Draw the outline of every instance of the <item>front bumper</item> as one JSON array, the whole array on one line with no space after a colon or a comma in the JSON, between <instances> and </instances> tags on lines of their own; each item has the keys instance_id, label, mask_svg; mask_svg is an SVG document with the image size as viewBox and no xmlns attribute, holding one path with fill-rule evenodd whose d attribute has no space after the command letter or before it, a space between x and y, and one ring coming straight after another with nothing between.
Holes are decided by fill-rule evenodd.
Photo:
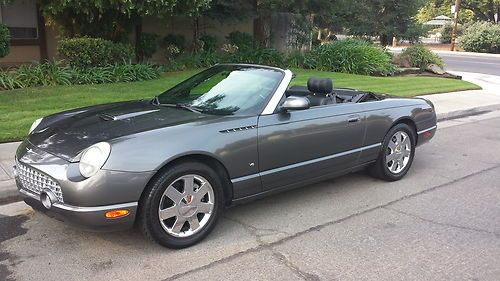
<instances>
[{"instance_id":1,"label":"front bumper","mask_svg":"<svg viewBox=\"0 0 500 281\"><path fill-rule=\"evenodd\" d=\"M75 171L78 167L78 163L72 163L44 151L32 145L28 141L24 141L19 147L16 156L16 165L20 168L15 170L16 184L21 195L25 198L25 202L35 209L43 212L50 216L85 229L97 231L119 230L131 227L134 223L139 199L153 172L129 172L106 170L101 170L95 175L88 179L75 177ZM128 210L128 215L115 218L107 218L104 214L114 210ZM52 197L51 204L43 204L47 202L44 197Z\"/></svg>"},{"instance_id":2,"label":"front bumper","mask_svg":"<svg viewBox=\"0 0 500 281\"><path fill-rule=\"evenodd\" d=\"M81 207L73 206L61 203L54 203L50 209L46 209L41 202L39 196L21 188L19 191L24 198L25 203L31 206L32 208L58 220L68 223L76 227L92 231L116 231L130 228L134 225L137 208L137 202L94 207ZM128 215L123 217L111 219L105 217L106 212L118 209L125 209L129 211Z\"/></svg>"}]
</instances>

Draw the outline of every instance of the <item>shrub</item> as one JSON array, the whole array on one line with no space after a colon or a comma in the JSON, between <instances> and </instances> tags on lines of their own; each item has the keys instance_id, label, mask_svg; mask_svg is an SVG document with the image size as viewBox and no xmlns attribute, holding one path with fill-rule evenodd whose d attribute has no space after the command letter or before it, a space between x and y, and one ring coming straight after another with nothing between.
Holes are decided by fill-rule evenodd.
<instances>
[{"instance_id":1,"label":"shrub","mask_svg":"<svg viewBox=\"0 0 500 281\"><path fill-rule=\"evenodd\" d=\"M436 54L431 51L421 44L415 44L403 50L401 54L402 58L407 57L411 65L411 66L420 68L421 70L426 69L429 64L435 64L441 67L444 67L444 64L441 58Z\"/></svg>"},{"instance_id":2,"label":"shrub","mask_svg":"<svg viewBox=\"0 0 500 281\"><path fill-rule=\"evenodd\" d=\"M4 71L0 70L0 89L3 90L9 90L19 88L23 88L24 85L15 79L15 78L11 71Z\"/></svg>"},{"instance_id":3,"label":"shrub","mask_svg":"<svg viewBox=\"0 0 500 281\"><path fill-rule=\"evenodd\" d=\"M440 34L441 32L440 42L446 44L447 44L451 43L452 37L453 27L451 24L447 24L445 25L439 29Z\"/></svg>"},{"instance_id":4,"label":"shrub","mask_svg":"<svg viewBox=\"0 0 500 281\"><path fill-rule=\"evenodd\" d=\"M0 58L4 57L9 53L10 35L9 28L8 30L7 26L1 23L0 24Z\"/></svg>"},{"instance_id":5,"label":"shrub","mask_svg":"<svg viewBox=\"0 0 500 281\"><path fill-rule=\"evenodd\" d=\"M102 66L120 63L126 63L131 61L134 56L134 52L133 47L127 44L118 43L114 43L110 41L99 38L81 37L78 38L64 39L59 42L58 51L61 57L62 58L69 62L70 66L84 68L98 66Z\"/></svg>"},{"instance_id":6,"label":"shrub","mask_svg":"<svg viewBox=\"0 0 500 281\"><path fill-rule=\"evenodd\" d=\"M110 41L108 41L109 46L108 47L112 50L110 51L111 55L110 60L106 63L101 65L122 64L130 64L132 60L135 56L135 51L133 46L129 44L121 43L113 43Z\"/></svg>"},{"instance_id":7,"label":"shrub","mask_svg":"<svg viewBox=\"0 0 500 281\"><path fill-rule=\"evenodd\" d=\"M186 41L183 35L173 34L167 34L162 40L162 47L166 48L167 47L172 45L176 47L182 52L185 50L186 45Z\"/></svg>"},{"instance_id":8,"label":"shrub","mask_svg":"<svg viewBox=\"0 0 500 281\"><path fill-rule=\"evenodd\" d=\"M340 40L324 44L312 50L311 53L306 55L305 68L312 68L325 71L332 71L357 74L370 75L389 75L393 73L395 69L391 62L391 56L385 49L378 47L364 40L349 39L345 40Z\"/></svg>"},{"instance_id":9,"label":"shrub","mask_svg":"<svg viewBox=\"0 0 500 281\"><path fill-rule=\"evenodd\" d=\"M159 77L164 70L160 67L147 64L120 64L94 67L80 68L75 68L68 65L64 65L60 62L54 61L41 64L24 65L15 70L0 71L0 89L8 90L20 88L43 86L83 84L95 84L119 82L127 82L149 80Z\"/></svg>"},{"instance_id":10,"label":"shrub","mask_svg":"<svg viewBox=\"0 0 500 281\"><path fill-rule=\"evenodd\" d=\"M142 33L140 37L140 40L138 45L136 49L136 52L138 56L140 61L142 61L151 58L153 55L158 49L158 43L159 37L157 34L151 33Z\"/></svg>"},{"instance_id":11,"label":"shrub","mask_svg":"<svg viewBox=\"0 0 500 281\"><path fill-rule=\"evenodd\" d=\"M67 66L63 66L61 62L53 61L53 62L26 64L20 66L15 73L15 79L25 87L46 86L63 85L67 85L71 84L71 69Z\"/></svg>"},{"instance_id":12,"label":"shrub","mask_svg":"<svg viewBox=\"0 0 500 281\"><path fill-rule=\"evenodd\" d=\"M209 52L213 52L216 51L217 47L217 41L216 37L206 34L205 34L200 37L200 41L204 42L203 43L203 51Z\"/></svg>"},{"instance_id":13,"label":"shrub","mask_svg":"<svg viewBox=\"0 0 500 281\"><path fill-rule=\"evenodd\" d=\"M299 51L293 51L288 54L285 59L286 61L286 66L292 68L304 68L305 62L305 54Z\"/></svg>"},{"instance_id":14,"label":"shrub","mask_svg":"<svg viewBox=\"0 0 500 281\"><path fill-rule=\"evenodd\" d=\"M500 25L488 22L476 22L468 27L463 31L463 35L459 39L459 46L466 51L475 52L479 52L500 53Z\"/></svg>"},{"instance_id":15,"label":"shrub","mask_svg":"<svg viewBox=\"0 0 500 281\"><path fill-rule=\"evenodd\" d=\"M235 45L241 50L251 50L256 48L257 46L256 42L252 36L250 34L238 31L236 31L228 34L228 36L226 37L231 45Z\"/></svg>"},{"instance_id":16,"label":"shrub","mask_svg":"<svg viewBox=\"0 0 500 281\"><path fill-rule=\"evenodd\" d=\"M185 37L181 35L169 34L162 39L161 45L164 52L165 57L168 62L171 62L184 52L186 43Z\"/></svg>"}]
</instances>

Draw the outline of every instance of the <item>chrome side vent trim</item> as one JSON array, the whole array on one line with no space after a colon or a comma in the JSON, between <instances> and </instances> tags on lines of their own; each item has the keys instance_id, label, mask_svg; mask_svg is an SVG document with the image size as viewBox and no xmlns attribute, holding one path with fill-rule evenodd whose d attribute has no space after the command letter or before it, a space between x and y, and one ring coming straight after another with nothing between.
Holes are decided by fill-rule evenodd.
<instances>
[{"instance_id":1,"label":"chrome side vent trim","mask_svg":"<svg viewBox=\"0 0 500 281\"><path fill-rule=\"evenodd\" d=\"M219 131L221 133L229 133L243 131L254 129L258 128L257 127L257 125L250 125L252 126L247 126L235 128L228 129Z\"/></svg>"}]
</instances>

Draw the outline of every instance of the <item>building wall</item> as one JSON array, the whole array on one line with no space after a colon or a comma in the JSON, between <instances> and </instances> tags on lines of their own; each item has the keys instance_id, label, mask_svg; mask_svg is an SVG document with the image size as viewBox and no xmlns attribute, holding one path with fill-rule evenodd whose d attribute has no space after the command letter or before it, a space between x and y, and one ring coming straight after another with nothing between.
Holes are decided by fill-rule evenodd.
<instances>
[{"instance_id":1,"label":"building wall","mask_svg":"<svg viewBox=\"0 0 500 281\"><path fill-rule=\"evenodd\" d=\"M0 59L0 66L4 67L8 67L40 60L40 49L38 45L32 45L30 46L11 46L9 54L5 57Z\"/></svg>"}]
</instances>

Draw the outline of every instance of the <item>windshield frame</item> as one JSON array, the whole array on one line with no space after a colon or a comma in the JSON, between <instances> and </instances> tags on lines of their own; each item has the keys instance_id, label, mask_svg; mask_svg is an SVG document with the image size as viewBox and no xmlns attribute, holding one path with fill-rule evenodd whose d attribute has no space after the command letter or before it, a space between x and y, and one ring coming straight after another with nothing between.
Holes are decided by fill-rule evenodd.
<instances>
[{"instance_id":1,"label":"windshield frame","mask_svg":"<svg viewBox=\"0 0 500 281\"><path fill-rule=\"evenodd\" d=\"M213 71L214 68L222 68L226 67L232 71L244 68L249 69L259 69L270 70L278 72L282 75L281 76L274 87L270 93L262 103L258 110L253 114L243 114L239 113L229 114L218 114L214 112L203 112L203 114L215 115L224 116L258 116L262 114L262 113L276 94L278 90L282 85L287 76L287 72L285 70L275 67L259 65L249 64L217 64L209 68L203 70L188 78L168 89L164 91L155 97L154 100L157 101L159 106L161 106L160 100L160 96L169 92L174 91L177 89L181 89L187 85L192 81L199 78L200 76L203 77L208 72ZM199 81L193 88L202 83L204 80ZM210 77L217 75L215 74Z\"/></svg>"}]
</instances>

